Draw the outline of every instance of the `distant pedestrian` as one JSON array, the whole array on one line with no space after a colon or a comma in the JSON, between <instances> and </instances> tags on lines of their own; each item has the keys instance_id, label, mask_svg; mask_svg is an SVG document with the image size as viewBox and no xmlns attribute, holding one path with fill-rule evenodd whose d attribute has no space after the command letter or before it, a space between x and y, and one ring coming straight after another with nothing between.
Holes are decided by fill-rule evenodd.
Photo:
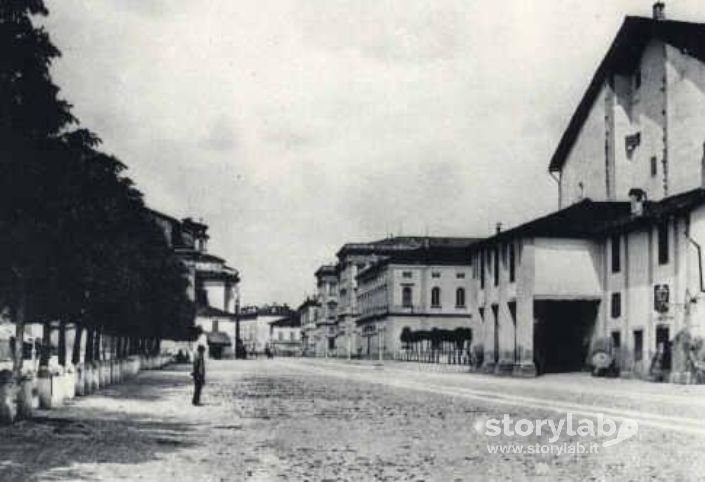
<instances>
[{"instance_id":1,"label":"distant pedestrian","mask_svg":"<svg viewBox=\"0 0 705 482\"><path fill-rule=\"evenodd\" d=\"M202 345L198 345L197 353L193 362L193 370L191 374L194 382L194 391L192 403L195 406L201 405L200 400L201 392L202 388L205 383L205 361L204 357L205 347Z\"/></svg>"}]
</instances>

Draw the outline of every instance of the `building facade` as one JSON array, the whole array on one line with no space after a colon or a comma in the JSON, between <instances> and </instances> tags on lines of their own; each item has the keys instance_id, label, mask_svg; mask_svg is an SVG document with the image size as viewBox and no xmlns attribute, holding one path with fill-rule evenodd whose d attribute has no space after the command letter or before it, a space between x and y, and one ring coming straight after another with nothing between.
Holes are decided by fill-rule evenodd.
<instances>
[{"instance_id":1,"label":"building facade","mask_svg":"<svg viewBox=\"0 0 705 482\"><path fill-rule=\"evenodd\" d=\"M240 311L240 336L248 355L252 355L257 356L262 355L267 347L271 347L272 338L271 323L284 319L290 318L296 315L295 311L285 304L276 304L243 307Z\"/></svg>"},{"instance_id":2,"label":"building facade","mask_svg":"<svg viewBox=\"0 0 705 482\"><path fill-rule=\"evenodd\" d=\"M468 355L474 337L481 342L480 328L473 316L469 297L472 271L466 248L436 249L431 252L425 247L405 253L382 258L366 267L357 276L357 303L359 314L356 320L357 355L366 358L403 358L409 348L409 340L430 341L437 345L440 340L431 340L431 332L449 333L462 328L467 335L462 346Z\"/></svg>"},{"instance_id":3,"label":"building facade","mask_svg":"<svg viewBox=\"0 0 705 482\"><path fill-rule=\"evenodd\" d=\"M337 253L338 261L336 265L324 265L316 271L319 301L321 309L316 336L316 356L354 357L371 356L368 348L372 346L370 320L362 324L357 323L361 317L360 302L368 302L366 289L363 298L359 289L360 280L368 281L367 277L359 278L363 272L385 260L394 259L413 264L421 262L431 263L429 256L436 256L442 252L446 256L454 256L456 264L467 265L467 249L477 238L467 238L400 236L365 243L345 243ZM397 345L389 345L388 354L398 353ZM425 262L419 256L426 256ZM396 301L390 300L390 307Z\"/></svg>"},{"instance_id":4,"label":"building facade","mask_svg":"<svg viewBox=\"0 0 705 482\"><path fill-rule=\"evenodd\" d=\"M301 337L301 354L304 356L316 356L316 347L318 331L318 321L321 314L321 307L317 297L309 297L298 307L297 312L300 321Z\"/></svg>"},{"instance_id":5,"label":"building facade","mask_svg":"<svg viewBox=\"0 0 705 482\"><path fill-rule=\"evenodd\" d=\"M234 357L236 308L238 301L240 276L237 270L227 265L225 260L208 252L207 247L209 238L207 225L188 218L180 220L156 211L150 210L151 216L161 228L169 245L174 251L187 269L189 284L189 297L196 303L196 318L193 322L202 329L203 334L196 343L208 346L208 355L213 358Z\"/></svg>"},{"instance_id":6,"label":"building facade","mask_svg":"<svg viewBox=\"0 0 705 482\"><path fill-rule=\"evenodd\" d=\"M315 272L317 291L317 298L320 305L314 336L315 355L324 357L333 356L336 352L338 296L338 272L336 266L332 265L323 265Z\"/></svg>"},{"instance_id":7,"label":"building facade","mask_svg":"<svg viewBox=\"0 0 705 482\"><path fill-rule=\"evenodd\" d=\"M560 210L484 240L473 248L473 283L471 299L476 300L476 314L483 323L484 366L487 371L528 375L545 372L578 370L590 364L589 354L598 346L609 346L621 375L653 377L655 372L669 374L671 381L691 381L697 355L679 340L704 336L702 257L700 247L705 241L704 208L705 76L705 25L665 20L662 3L656 3L653 18L627 17L593 78L558 145L548 167L559 183Z\"/></svg>"},{"instance_id":8,"label":"building facade","mask_svg":"<svg viewBox=\"0 0 705 482\"><path fill-rule=\"evenodd\" d=\"M277 320L270 323L270 348L273 354L277 356L298 356L302 355L303 346L302 345L302 327L300 319L297 312L292 312L291 315Z\"/></svg>"}]
</instances>

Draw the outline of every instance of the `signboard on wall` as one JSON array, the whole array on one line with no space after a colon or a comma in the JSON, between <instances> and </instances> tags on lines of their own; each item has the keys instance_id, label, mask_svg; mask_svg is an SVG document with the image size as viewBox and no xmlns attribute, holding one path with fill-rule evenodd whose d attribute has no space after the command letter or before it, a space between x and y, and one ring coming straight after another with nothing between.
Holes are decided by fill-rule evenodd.
<instances>
[{"instance_id":1,"label":"signboard on wall","mask_svg":"<svg viewBox=\"0 0 705 482\"><path fill-rule=\"evenodd\" d=\"M670 293L669 286L665 284L654 285L654 310L660 313L664 313L668 312L669 308L669 303Z\"/></svg>"}]
</instances>

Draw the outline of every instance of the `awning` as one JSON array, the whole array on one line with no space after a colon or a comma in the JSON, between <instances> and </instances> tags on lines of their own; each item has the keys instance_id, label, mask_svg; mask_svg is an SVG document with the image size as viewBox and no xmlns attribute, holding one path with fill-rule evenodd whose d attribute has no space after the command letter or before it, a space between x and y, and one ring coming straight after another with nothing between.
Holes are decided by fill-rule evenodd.
<instances>
[{"instance_id":1,"label":"awning","mask_svg":"<svg viewBox=\"0 0 705 482\"><path fill-rule=\"evenodd\" d=\"M207 341L209 345L223 345L228 346L232 344L230 338L227 334L223 332L218 331L216 332L211 332L207 333Z\"/></svg>"}]
</instances>

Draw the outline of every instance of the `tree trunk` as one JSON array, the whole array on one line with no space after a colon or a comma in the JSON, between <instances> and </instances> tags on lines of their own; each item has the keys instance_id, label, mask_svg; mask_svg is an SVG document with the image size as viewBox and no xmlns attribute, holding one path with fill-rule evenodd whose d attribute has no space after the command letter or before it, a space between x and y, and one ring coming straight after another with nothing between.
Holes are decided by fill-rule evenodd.
<instances>
[{"instance_id":1,"label":"tree trunk","mask_svg":"<svg viewBox=\"0 0 705 482\"><path fill-rule=\"evenodd\" d=\"M26 304L27 294L26 283L22 277L19 277L18 282L18 297L16 306L14 319L15 325L15 341L13 353L13 370L16 376L19 377L23 367L24 353L24 330L26 314Z\"/></svg>"},{"instance_id":2,"label":"tree trunk","mask_svg":"<svg viewBox=\"0 0 705 482\"><path fill-rule=\"evenodd\" d=\"M66 367L66 321L60 321L59 329L58 348L58 361L61 366Z\"/></svg>"},{"instance_id":3,"label":"tree trunk","mask_svg":"<svg viewBox=\"0 0 705 482\"><path fill-rule=\"evenodd\" d=\"M102 335L101 330L97 329L95 332L94 344L92 348L93 350L93 361L102 361L101 354L101 341Z\"/></svg>"},{"instance_id":4,"label":"tree trunk","mask_svg":"<svg viewBox=\"0 0 705 482\"><path fill-rule=\"evenodd\" d=\"M82 340L83 328L78 324L76 324L72 354L72 364L77 365L80 363L81 345Z\"/></svg>"},{"instance_id":5,"label":"tree trunk","mask_svg":"<svg viewBox=\"0 0 705 482\"><path fill-rule=\"evenodd\" d=\"M43 331L41 353L40 357L39 366L48 367L51 355L51 322L43 322Z\"/></svg>"},{"instance_id":6,"label":"tree trunk","mask_svg":"<svg viewBox=\"0 0 705 482\"><path fill-rule=\"evenodd\" d=\"M85 346L85 350L84 359L86 363L93 362L95 358L93 357L95 348L95 331L91 328L87 328L87 337Z\"/></svg>"}]
</instances>

